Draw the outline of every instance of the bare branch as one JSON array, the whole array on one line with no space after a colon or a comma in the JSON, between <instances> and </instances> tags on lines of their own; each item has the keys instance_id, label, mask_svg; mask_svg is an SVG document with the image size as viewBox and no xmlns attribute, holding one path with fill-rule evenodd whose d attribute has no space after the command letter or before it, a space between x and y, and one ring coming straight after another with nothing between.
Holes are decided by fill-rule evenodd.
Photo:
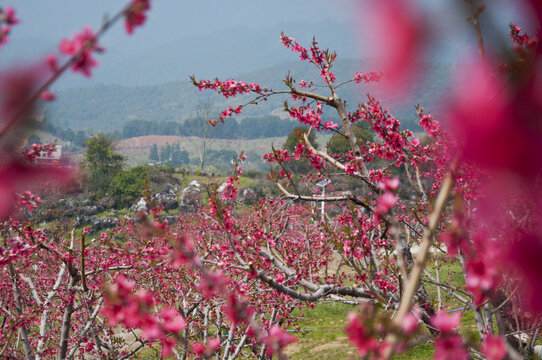
<instances>
[{"instance_id":1,"label":"bare branch","mask_svg":"<svg viewBox=\"0 0 542 360\"><path fill-rule=\"evenodd\" d=\"M41 360L42 356L41 353L43 349L47 323L48 319L48 315L50 310L49 306L52 300L61 284L64 275L66 270L66 266L65 263L62 263L57 279L52 289L49 293L43 305L43 310L41 318L39 331L40 335L37 347L37 351L36 360Z\"/></svg>"},{"instance_id":2,"label":"bare branch","mask_svg":"<svg viewBox=\"0 0 542 360\"><path fill-rule=\"evenodd\" d=\"M311 201L320 202L329 202L346 201L350 201L365 208L370 211L373 210L371 206L358 199L351 194L347 194L339 196L328 196L324 197L299 195L293 194L289 192L279 183L276 184L286 197L295 200Z\"/></svg>"},{"instance_id":3,"label":"bare branch","mask_svg":"<svg viewBox=\"0 0 542 360\"><path fill-rule=\"evenodd\" d=\"M291 88L291 93L292 93L300 97L305 97L309 98L326 103L328 105L336 108L336 104L334 102L333 97L326 97L315 93L303 91L299 90L295 88Z\"/></svg>"},{"instance_id":4,"label":"bare branch","mask_svg":"<svg viewBox=\"0 0 542 360\"><path fill-rule=\"evenodd\" d=\"M31 293L33 297L37 304L41 306L42 304L42 302L36 289L35 285L31 279L19 273L20 274L18 274L21 279L22 280L28 284L31 290Z\"/></svg>"}]
</instances>

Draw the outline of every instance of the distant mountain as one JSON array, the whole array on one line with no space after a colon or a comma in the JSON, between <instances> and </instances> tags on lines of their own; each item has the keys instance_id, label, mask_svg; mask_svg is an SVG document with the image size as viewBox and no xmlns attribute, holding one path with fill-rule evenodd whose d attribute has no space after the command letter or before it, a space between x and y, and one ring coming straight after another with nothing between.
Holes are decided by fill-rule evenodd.
<instances>
[{"instance_id":1,"label":"distant mountain","mask_svg":"<svg viewBox=\"0 0 542 360\"><path fill-rule=\"evenodd\" d=\"M119 51L114 45L107 47L105 52L96 56L100 66L93 69L91 79L76 74L72 76L64 76L53 86L54 90L95 86L99 84L114 84L128 86L154 85L177 81L184 81L189 75L230 77L239 74L253 71L285 61L295 59L296 55L283 47L279 39L282 30L308 46L315 36L324 48L329 47L334 49L344 57L359 57L360 53L356 34L352 32L352 23L327 20L318 22L283 23L269 27L256 28L245 26L232 27L225 30L189 36L180 35L176 40L157 44L152 48L138 51L136 47L129 52ZM6 67L14 63L38 61L48 54L57 53L60 39L36 38L25 37L7 44L2 50L0 61L0 67Z\"/></svg>"},{"instance_id":2,"label":"distant mountain","mask_svg":"<svg viewBox=\"0 0 542 360\"><path fill-rule=\"evenodd\" d=\"M158 85L134 86L108 85L104 84L83 88L59 91L57 100L51 103L45 104L45 116L54 125L68 128L107 132L120 131L126 122L133 119L139 119L153 121L183 121L194 116L198 104L208 99L212 105L211 117L216 117L218 113L229 105L238 104L248 100L247 95L228 100L209 91L200 92L187 79ZM446 84L453 66L449 65L425 64L423 73L415 77L415 81L410 86L410 97L390 98L370 84L359 85L349 84L340 88L339 93L352 105L365 101L368 92L384 100L383 106L387 107L409 127L414 128L415 116L414 105L419 103L433 110L438 98L446 89ZM257 71L252 71L234 78L248 82L257 82L264 86L279 90L284 89L283 79L288 72L298 80L314 81L316 85L322 83L318 73L311 64L299 61L282 62ZM364 71L377 70L368 66L366 61L339 58L335 64L334 71L337 77L337 83L352 78L356 71ZM246 107L241 116L265 116L277 113L283 106L284 97L274 96L256 106ZM327 95L325 87L315 90ZM326 116L337 116L330 111Z\"/></svg>"}]
</instances>

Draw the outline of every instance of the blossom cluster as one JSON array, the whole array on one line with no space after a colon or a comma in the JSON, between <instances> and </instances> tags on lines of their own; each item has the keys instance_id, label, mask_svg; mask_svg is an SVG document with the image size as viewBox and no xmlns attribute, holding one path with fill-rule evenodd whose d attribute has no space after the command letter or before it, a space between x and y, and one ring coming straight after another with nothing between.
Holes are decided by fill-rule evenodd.
<instances>
[{"instance_id":1,"label":"blossom cluster","mask_svg":"<svg viewBox=\"0 0 542 360\"><path fill-rule=\"evenodd\" d=\"M7 43L9 40L9 35L11 31L11 26L16 25L20 22L16 15L14 8L8 5L0 9L0 24L5 24L0 27L0 46Z\"/></svg>"},{"instance_id":2,"label":"blossom cluster","mask_svg":"<svg viewBox=\"0 0 542 360\"><path fill-rule=\"evenodd\" d=\"M98 61L93 56L93 52L102 52L106 50L98 44L95 32L91 28L87 26L79 33L75 33L71 39L63 39L59 45L59 49L62 54L68 55L74 57L72 68L73 71L82 73L85 77L90 77L92 68L98 66Z\"/></svg>"},{"instance_id":3,"label":"blossom cluster","mask_svg":"<svg viewBox=\"0 0 542 360\"><path fill-rule=\"evenodd\" d=\"M250 83L248 84L242 81L237 81L232 79L228 79L224 81L221 81L217 79L213 81L205 80L196 81L193 76L191 79L194 86L198 87L199 90L208 89L214 90L218 93L224 96L225 98L234 97L240 94L248 94L252 92L256 94L260 94L264 93L267 89L262 89L259 84L255 83Z\"/></svg>"},{"instance_id":4,"label":"blossom cluster","mask_svg":"<svg viewBox=\"0 0 542 360\"><path fill-rule=\"evenodd\" d=\"M148 291L142 290L134 294L135 282L127 279L123 276L117 276L112 284L106 293L105 304L102 313L109 321L111 326L122 324L129 328L140 328L142 331L142 337L147 340L152 341L159 339L162 346L162 356L166 357L172 354L172 349L177 342L177 338L173 336L186 327L186 321L176 309L169 307L162 308L157 315L152 312L154 301L152 293Z\"/></svg>"}]
</instances>

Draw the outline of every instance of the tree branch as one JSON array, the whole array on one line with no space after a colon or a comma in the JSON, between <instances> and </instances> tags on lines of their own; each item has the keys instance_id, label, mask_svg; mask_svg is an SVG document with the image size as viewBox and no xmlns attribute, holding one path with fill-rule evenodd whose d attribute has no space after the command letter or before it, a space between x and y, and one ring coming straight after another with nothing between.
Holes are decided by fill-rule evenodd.
<instances>
[{"instance_id":1,"label":"tree branch","mask_svg":"<svg viewBox=\"0 0 542 360\"><path fill-rule=\"evenodd\" d=\"M44 342L47 324L48 316L50 309L49 305L51 302L61 284L64 275L66 270L66 266L63 262L59 272L55 283L52 289L47 296L43 305L43 311L41 317L40 325L39 330L39 334L40 334L38 343L37 348L36 360L41 360L42 358L41 352L42 352L44 346Z\"/></svg>"},{"instance_id":2,"label":"tree branch","mask_svg":"<svg viewBox=\"0 0 542 360\"><path fill-rule=\"evenodd\" d=\"M18 316L17 320L22 322L21 326L17 329L22 340L24 354L26 359L32 359L32 351L30 343L28 336L28 330L22 318L22 305L21 294L20 289L18 285L18 277L16 273L15 269L12 263L9 263L9 266L8 266L11 279L16 309Z\"/></svg>"},{"instance_id":3,"label":"tree branch","mask_svg":"<svg viewBox=\"0 0 542 360\"><path fill-rule=\"evenodd\" d=\"M85 325L85 326L81 332L76 345L72 347L67 357L67 359L72 359L75 354L75 353L79 348L83 338L84 338L90 329L96 318L103 302L103 297L100 297L88 321Z\"/></svg>"},{"instance_id":4,"label":"tree branch","mask_svg":"<svg viewBox=\"0 0 542 360\"><path fill-rule=\"evenodd\" d=\"M322 201L328 202L345 201L351 201L358 205L363 207L370 211L373 210L371 206L361 201L352 195L348 194L339 196L328 196L324 197L312 196L299 195L293 194L287 191L281 184L277 182L277 185L282 192L283 192L285 196L291 199L297 200L321 202Z\"/></svg>"},{"instance_id":5,"label":"tree branch","mask_svg":"<svg viewBox=\"0 0 542 360\"><path fill-rule=\"evenodd\" d=\"M389 344L384 353L384 359L390 359L394 352L399 338L397 334L401 326L404 317L410 309L412 301L417 290L421 275L424 269L431 245L440 220L441 215L444 210L446 203L454 183L453 175L450 171L443 183L435 203L434 208L429 217L429 221L422 238L420 249L412 269L396 314L392 321L395 331L389 333L385 341Z\"/></svg>"}]
</instances>

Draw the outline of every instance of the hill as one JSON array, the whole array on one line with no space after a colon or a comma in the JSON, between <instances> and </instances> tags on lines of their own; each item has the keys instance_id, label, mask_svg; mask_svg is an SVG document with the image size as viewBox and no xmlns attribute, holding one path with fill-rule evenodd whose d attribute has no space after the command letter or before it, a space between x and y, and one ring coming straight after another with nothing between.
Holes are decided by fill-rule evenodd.
<instances>
[{"instance_id":1,"label":"hill","mask_svg":"<svg viewBox=\"0 0 542 360\"><path fill-rule=\"evenodd\" d=\"M139 119L153 121L173 121L182 122L194 116L199 104L208 101L212 104L211 116L216 117L220 111L227 107L248 100L246 96L228 100L209 92L199 92L188 80L172 82L159 85L135 86L107 85L98 85L91 87L60 91L56 101L44 106L46 118L56 126L78 130L96 130L108 132L121 131L128 120ZM351 105L366 100L365 96L369 91L378 98L384 98L384 104L410 128L416 129L414 105L418 103L433 110L437 100L446 90L445 86L452 70L452 65L433 64L429 63L423 65L424 73L414 77L413 83L409 85L410 96L402 98L389 98L373 85L354 86L350 84L341 88L339 92ZM235 78L248 82L257 82L264 86L280 90L285 88L281 80L289 73L298 80L302 79L320 84L319 74L309 64L296 61L279 63L273 66L239 75ZM370 66L368 60L340 59L336 63L334 69L338 82L350 79L358 71L379 70ZM274 96L256 106L246 108L243 112L242 116L267 116L283 107L284 97ZM328 116L337 116L330 112Z\"/></svg>"}]
</instances>

